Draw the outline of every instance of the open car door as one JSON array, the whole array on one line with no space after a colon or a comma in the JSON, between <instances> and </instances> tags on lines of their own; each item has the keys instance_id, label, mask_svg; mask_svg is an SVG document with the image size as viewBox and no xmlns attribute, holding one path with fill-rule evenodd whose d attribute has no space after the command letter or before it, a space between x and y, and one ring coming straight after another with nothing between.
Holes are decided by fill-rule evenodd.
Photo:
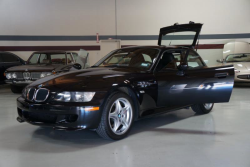
<instances>
[{"instance_id":1,"label":"open car door","mask_svg":"<svg viewBox=\"0 0 250 167\"><path fill-rule=\"evenodd\" d=\"M208 67L198 54L194 49L203 24L190 22L189 24L176 24L172 26L161 28L158 43L160 45L167 45L171 44L184 46L186 47L174 48L164 52L159 63L157 64L164 67L156 74L158 85L158 100L157 104L159 107L163 106L172 107L206 103L214 103L229 102L234 83L234 69L233 65L212 67ZM167 64L162 65L161 61Z\"/></svg>"},{"instance_id":2,"label":"open car door","mask_svg":"<svg viewBox=\"0 0 250 167\"><path fill-rule=\"evenodd\" d=\"M190 46L194 47L195 46L201 30L203 24L191 22L188 24L177 24L177 23L172 26L164 27L160 29L160 33L158 39L158 45L179 45Z\"/></svg>"}]
</instances>

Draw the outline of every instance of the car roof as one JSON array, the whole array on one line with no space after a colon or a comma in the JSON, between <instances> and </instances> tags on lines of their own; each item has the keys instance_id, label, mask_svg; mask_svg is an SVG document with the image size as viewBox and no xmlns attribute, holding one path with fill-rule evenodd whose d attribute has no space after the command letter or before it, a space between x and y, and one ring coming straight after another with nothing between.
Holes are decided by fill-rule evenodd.
<instances>
[{"instance_id":1,"label":"car roof","mask_svg":"<svg viewBox=\"0 0 250 167\"><path fill-rule=\"evenodd\" d=\"M142 48L156 48L165 50L168 49L186 49L190 47L184 46L177 46L171 45L173 46L168 46L160 45L162 46L154 45L151 45L147 46L131 46L120 48L123 49L136 48L134 49L139 48L137 49Z\"/></svg>"},{"instance_id":2,"label":"car roof","mask_svg":"<svg viewBox=\"0 0 250 167\"><path fill-rule=\"evenodd\" d=\"M33 54L36 53L42 54L43 53L76 53L71 51L55 50L48 50L46 51L39 51L33 52Z\"/></svg>"}]
</instances>

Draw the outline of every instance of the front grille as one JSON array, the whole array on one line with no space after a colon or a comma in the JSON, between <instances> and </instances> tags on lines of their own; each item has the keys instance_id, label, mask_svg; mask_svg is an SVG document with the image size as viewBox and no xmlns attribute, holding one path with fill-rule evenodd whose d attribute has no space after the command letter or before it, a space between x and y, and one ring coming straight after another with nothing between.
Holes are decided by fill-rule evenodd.
<instances>
[{"instance_id":1,"label":"front grille","mask_svg":"<svg viewBox=\"0 0 250 167\"><path fill-rule=\"evenodd\" d=\"M30 80L30 72L24 72L23 74L23 78L26 80Z\"/></svg>"},{"instance_id":2,"label":"front grille","mask_svg":"<svg viewBox=\"0 0 250 167\"><path fill-rule=\"evenodd\" d=\"M23 75L22 72L15 72L17 76L17 79L23 79Z\"/></svg>"},{"instance_id":3,"label":"front grille","mask_svg":"<svg viewBox=\"0 0 250 167\"><path fill-rule=\"evenodd\" d=\"M250 79L250 75L238 75L237 78L244 79Z\"/></svg>"},{"instance_id":4,"label":"front grille","mask_svg":"<svg viewBox=\"0 0 250 167\"><path fill-rule=\"evenodd\" d=\"M34 100L38 102L43 102L47 99L49 94L49 90L44 88L41 88L37 90L35 94Z\"/></svg>"},{"instance_id":5,"label":"front grille","mask_svg":"<svg viewBox=\"0 0 250 167\"><path fill-rule=\"evenodd\" d=\"M31 79L34 80L40 79L41 72L31 72Z\"/></svg>"},{"instance_id":6,"label":"front grille","mask_svg":"<svg viewBox=\"0 0 250 167\"><path fill-rule=\"evenodd\" d=\"M36 112L30 112L24 111L23 113L23 117L29 121L34 122L52 123L56 123L57 117L55 114L40 113Z\"/></svg>"},{"instance_id":7,"label":"front grille","mask_svg":"<svg viewBox=\"0 0 250 167\"><path fill-rule=\"evenodd\" d=\"M30 102L31 101L34 99L34 95L36 91L36 89L34 88L30 88L28 89L27 98Z\"/></svg>"},{"instance_id":8,"label":"front grille","mask_svg":"<svg viewBox=\"0 0 250 167\"><path fill-rule=\"evenodd\" d=\"M29 88L28 89L26 95L26 99L29 101L43 102L46 101L47 97L48 99L49 94L49 90L44 88L36 89L33 87Z\"/></svg>"}]
</instances>

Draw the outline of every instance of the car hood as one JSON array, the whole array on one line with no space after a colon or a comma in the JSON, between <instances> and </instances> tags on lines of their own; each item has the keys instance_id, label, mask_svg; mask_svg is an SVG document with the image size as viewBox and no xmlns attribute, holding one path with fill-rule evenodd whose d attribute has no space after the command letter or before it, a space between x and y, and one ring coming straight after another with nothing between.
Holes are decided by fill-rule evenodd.
<instances>
[{"instance_id":1,"label":"car hood","mask_svg":"<svg viewBox=\"0 0 250 167\"><path fill-rule=\"evenodd\" d=\"M78 71L70 72L62 74L57 74L46 77L38 80L30 84L29 86L37 87L42 87L47 88L52 91L86 91L86 90L90 91L94 90L95 91L103 91L110 87L114 84L118 84L124 81L133 77L133 74L138 73L144 73L146 72L142 72L135 69L121 68L117 68L100 67L96 68L93 68L85 69Z\"/></svg>"},{"instance_id":2,"label":"car hood","mask_svg":"<svg viewBox=\"0 0 250 167\"><path fill-rule=\"evenodd\" d=\"M235 69L239 70L243 72L250 72L250 62L234 62L233 64Z\"/></svg>"},{"instance_id":3,"label":"car hood","mask_svg":"<svg viewBox=\"0 0 250 167\"><path fill-rule=\"evenodd\" d=\"M30 71L36 71L41 72L45 71L46 72L50 72L59 66L59 65L43 64L39 64L41 65L25 65L12 67L7 69L8 72L15 72Z\"/></svg>"}]
</instances>

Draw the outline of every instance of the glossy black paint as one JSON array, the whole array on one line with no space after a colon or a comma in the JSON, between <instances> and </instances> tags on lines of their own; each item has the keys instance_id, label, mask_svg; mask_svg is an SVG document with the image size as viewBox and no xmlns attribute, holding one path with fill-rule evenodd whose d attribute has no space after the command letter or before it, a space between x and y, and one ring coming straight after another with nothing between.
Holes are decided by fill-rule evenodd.
<instances>
[{"instance_id":1,"label":"glossy black paint","mask_svg":"<svg viewBox=\"0 0 250 167\"><path fill-rule=\"evenodd\" d=\"M81 128L94 129L98 126L101 116L103 104L111 92L116 91L122 91L130 95L133 100L136 109L135 114L137 119L164 112L175 110L199 103L207 103L228 102L230 98L234 81L234 69L232 65L200 69L186 70L183 76L177 75L178 70L170 69L165 71L159 72L155 70L163 52L167 50L184 49L191 49L184 47L147 46L140 46L143 47L158 49L160 51L157 59L149 70L145 71L136 68L116 67L94 67L82 70L49 76L33 82L27 87L44 88L49 89L51 93L48 99L43 103L29 102L22 97L17 99L18 109L22 112L43 112L60 115L61 114L74 114L78 115L77 121L73 123L58 123L50 124L33 122L24 118L19 114L19 118L33 124L44 125L49 125L58 128ZM85 103L63 103L53 102L53 94L64 91L81 91L96 92L96 94L91 102ZM84 108L88 106L100 107L100 111L85 111Z\"/></svg>"},{"instance_id":2,"label":"glossy black paint","mask_svg":"<svg viewBox=\"0 0 250 167\"><path fill-rule=\"evenodd\" d=\"M0 83L4 83L4 80L6 80L6 76L5 78L4 73L6 70L7 69L11 67L23 65L25 64L25 61L16 55L12 53L8 52L0 52ZM6 56L10 58L11 57L12 57L17 60L15 61L7 61L3 58Z\"/></svg>"}]
</instances>

